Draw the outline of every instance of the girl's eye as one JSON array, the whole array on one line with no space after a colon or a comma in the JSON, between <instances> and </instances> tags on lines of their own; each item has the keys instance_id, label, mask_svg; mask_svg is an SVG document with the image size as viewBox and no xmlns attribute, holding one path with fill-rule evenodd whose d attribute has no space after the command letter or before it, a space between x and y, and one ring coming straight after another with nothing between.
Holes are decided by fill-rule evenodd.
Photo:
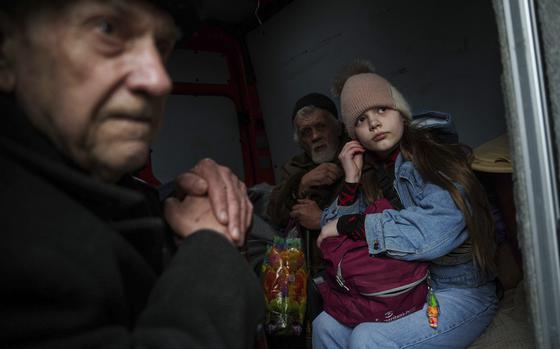
<instances>
[{"instance_id":1,"label":"girl's eye","mask_svg":"<svg viewBox=\"0 0 560 349\"><path fill-rule=\"evenodd\" d=\"M365 120L365 116L364 115L360 115L362 116L359 116L356 120L355 126L359 125L360 124Z\"/></svg>"},{"instance_id":2,"label":"girl's eye","mask_svg":"<svg viewBox=\"0 0 560 349\"><path fill-rule=\"evenodd\" d=\"M379 107L377 111L378 114L383 114L386 110L388 108L383 107Z\"/></svg>"}]
</instances>

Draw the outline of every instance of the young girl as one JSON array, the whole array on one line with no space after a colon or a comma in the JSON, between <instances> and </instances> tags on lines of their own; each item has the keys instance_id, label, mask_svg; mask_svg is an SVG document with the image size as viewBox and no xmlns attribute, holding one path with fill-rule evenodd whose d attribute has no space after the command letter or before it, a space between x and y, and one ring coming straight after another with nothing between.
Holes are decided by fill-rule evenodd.
<instances>
[{"instance_id":1,"label":"young girl","mask_svg":"<svg viewBox=\"0 0 560 349\"><path fill-rule=\"evenodd\" d=\"M402 95L386 80L375 73L367 63L357 62L343 72L335 88L340 96L342 116L349 135L354 139L345 145L339 156L345 171L345 193L323 213L322 222L323 228L317 242L319 247L325 238L342 234L354 239L366 239L371 256L388 256L396 259L430 261L430 284L432 291L429 304L424 305L424 309L391 322L366 322L352 328L342 325L324 311L313 321L313 348L465 348L481 334L493 318L497 308L493 270L494 241L493 236L493 224L486 196L471 170L465 148L459 145L442 144L432 132L412 127L410 110ZM387 197L395 208L372 214L362 214L368 203L380 197ZM382 185L377 178L389 178L393 185ZM364 188L357 188L361 179Z\"/></svg>"}]
</instances>

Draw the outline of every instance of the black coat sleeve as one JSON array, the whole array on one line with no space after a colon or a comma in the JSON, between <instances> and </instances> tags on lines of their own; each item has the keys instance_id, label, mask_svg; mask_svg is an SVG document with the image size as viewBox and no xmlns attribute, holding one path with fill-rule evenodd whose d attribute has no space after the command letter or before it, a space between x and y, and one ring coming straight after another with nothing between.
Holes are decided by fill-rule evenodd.
<instances>
[{"instance_id":1,"label":"black coat sleeve","mask_svg":"<svg viewBox=\"0 0 560 349\"><path fill-rule=\"evenodd\" d=\"M0 156L0 224L0 348L31 348L35 349L76 348L209 348L249 348L253 346L257 326L264 316L264 298L258 280L246 261L232 244L216 232L200 231L185 239L161 274L116 227L115 219L100 219L105 216L78 201L89 202L93 193L80 197L68 195L66 191ZM119 221L120 229L129 223L145 227L128 233L138 235L137 241L146 241L139 235L153 233L154 217L141 217L135 220ZM100 212L115 212L121 207L103 199ZM157 248L150 244L149 250Z\"/></svg>"},{"instance_id":2,"label":"black coat sleeve","mask_svg":"<svg viewBox=\"0 0 560 349\"><path fill-rule=\"evenodd\" d=\"M231 244L217 233L210 231L200 231L185 240L162 275L156 279L147 301L139 313L127 311L128 306L116 292L115 282L108 281L105 285L89 282L90 276L85 268L78 268L70 261L67 267L51 271L53 266L46 265L39 275L40 266L22 259L18 260L19 266L3 264L0 274L4 274L0 305L2 316L0 320L0 348L11 348L55 349L62 348L101 348L106 349L143 348L204 348L210 349L233 348L253 348L257 327L264 317L264 297L257 279L248 264ZM128 314L134 318L123 318L122 314ZM72 277L65 277L73 269ZM31 283L27 277L31 277L36 281ZM16 273L6 272L9 267ZM147 285L136 285L142 289Z\"/></svg>"},{"instance_id":3,"label":"black coat sleeve","mask_svg":"<svg viewBox=\"0 0 560 349\"><path fill-rule=\"evenodd\" d=\"M141 315L134 336L136 341L164 348L250 348L254 343L257 326L264 316L264 297L257 279L239 253L226 239L211 231L200 231L186 239L153 290L145 310Z\"/></svg>"}]
</instances>

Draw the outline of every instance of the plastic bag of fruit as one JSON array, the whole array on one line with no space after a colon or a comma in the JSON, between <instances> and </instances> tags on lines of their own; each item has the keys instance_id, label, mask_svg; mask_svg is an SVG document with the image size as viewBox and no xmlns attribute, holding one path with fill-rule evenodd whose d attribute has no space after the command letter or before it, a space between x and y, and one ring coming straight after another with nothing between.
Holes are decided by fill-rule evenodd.
<instances>
[{"instance_id":1,"label":"plastic bag of fruit","mask_svg":"<svg viewBox=\"0 0 560 349\"><path fill-rule=\"evenodd\" d=\"M266 310L265 328L267 333L273 335L298 335L302 334L306 307L307 293L307 273L301 237L296 225L293 225L285 236L275 236L273 245L268 248L263 262L261 275L265 294Z\"/></svg>"}]
</instances>

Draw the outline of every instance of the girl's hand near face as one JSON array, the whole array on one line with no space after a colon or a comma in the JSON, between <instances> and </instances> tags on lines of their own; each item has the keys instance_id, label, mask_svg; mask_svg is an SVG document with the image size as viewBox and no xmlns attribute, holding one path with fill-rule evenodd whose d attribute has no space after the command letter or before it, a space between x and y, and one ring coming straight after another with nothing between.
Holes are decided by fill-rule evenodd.
<instances>
[{"instance_id":1,"label":"girl's hand near face","mask_svg":"<svg viewBox=\"0 0 560 349\"><path fill-rule=\"evenodd\" d=\"M349 183L357 183L360 181L362 168L363 168L363 153L365 152L365 148L356 140L353 140L346 143L341 151L339 155L339 160L340 160L345 172L345 181Z\"/></svg>"}]
</instances>

